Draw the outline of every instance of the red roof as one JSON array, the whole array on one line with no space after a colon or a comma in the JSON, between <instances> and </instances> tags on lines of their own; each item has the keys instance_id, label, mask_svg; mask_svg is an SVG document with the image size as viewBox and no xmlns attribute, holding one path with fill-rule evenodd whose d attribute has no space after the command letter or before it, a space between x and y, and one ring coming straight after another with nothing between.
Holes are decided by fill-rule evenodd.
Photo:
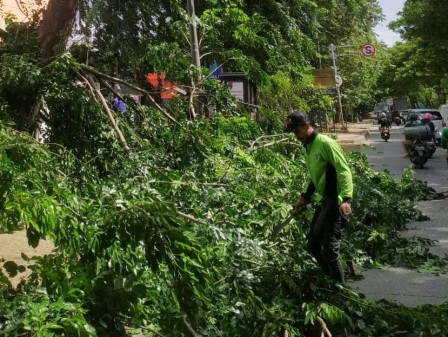
<instances>
[{"instance_id":1,"label":"red roof","mask_svg":"<svg viewBox=\"0 0 448 337\"><path fill-rule=\"evenodd\" d=\"M177 82L173 82L167 81L165 79L165 75L154 73L149 73L151 74L147 74L147 81L153 86L155 90L160 90L161 88L159 87L160 83L162 88L161 94L161 98L164 99L172 99L174 94L177 92L172 87L177 86Z\"/></svg>"}]
</instances>

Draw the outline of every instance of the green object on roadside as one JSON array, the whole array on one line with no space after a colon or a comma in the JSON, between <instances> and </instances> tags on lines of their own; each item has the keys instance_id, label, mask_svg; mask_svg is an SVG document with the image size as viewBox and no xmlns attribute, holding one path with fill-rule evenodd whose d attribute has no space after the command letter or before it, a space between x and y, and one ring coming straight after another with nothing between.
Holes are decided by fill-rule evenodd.
<instances>
[{"instance_id":1,"label":"green object on roadside","mask_svg":"<svg viewBox=\"0 0 448 337\"><path fill-rule=\"evenodd\" d=\"M445 127L442 132L441 140L441 144L442 148L446 149L448 145L448 127Z\"/></svg>"}]
</instances>

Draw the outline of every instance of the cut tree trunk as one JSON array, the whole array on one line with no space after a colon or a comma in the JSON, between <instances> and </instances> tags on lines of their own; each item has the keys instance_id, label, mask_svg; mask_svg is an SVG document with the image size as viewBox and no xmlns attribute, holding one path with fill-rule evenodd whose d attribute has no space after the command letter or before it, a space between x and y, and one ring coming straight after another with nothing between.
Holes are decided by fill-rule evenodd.
<instances>
[{"instance_id":1,"label":"cut tree trunk","mask_svg":"<svg viewBox=\"0 0 448 337\"><path fill-rule=\"evenodd\" d=\"M45 56L51 56L53 53L53 48L57 45L65 45L72 31L72 29L81 0L50 0L49 2L39 29L39 43Z\"/></svg>"}]
</instances>

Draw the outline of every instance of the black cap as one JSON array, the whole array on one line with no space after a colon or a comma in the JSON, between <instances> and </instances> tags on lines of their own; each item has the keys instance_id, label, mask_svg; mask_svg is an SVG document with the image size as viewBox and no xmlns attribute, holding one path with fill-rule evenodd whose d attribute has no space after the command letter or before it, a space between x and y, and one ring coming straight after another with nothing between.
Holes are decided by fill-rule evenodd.
<instances>
[{"instance_id":1,"label":"black cap","mask_svg":"<svg viewBox=\"0 0 448 337\"><path fill-rule=\"evenodd\" d=\"M295 110L287 116L285 128L284 126L284 132L287 133L293 132L297 127L305 125L309 120L308 115L298 110Z\"/></svg>"}]
</instances>

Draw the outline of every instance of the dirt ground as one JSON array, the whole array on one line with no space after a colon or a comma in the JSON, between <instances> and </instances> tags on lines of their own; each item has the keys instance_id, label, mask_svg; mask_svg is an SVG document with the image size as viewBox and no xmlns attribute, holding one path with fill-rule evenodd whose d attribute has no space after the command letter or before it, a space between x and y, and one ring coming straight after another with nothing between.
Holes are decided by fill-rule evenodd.
<instances>
[{"instance_id":1,"label":"dirt ground","mask_svg":"<svg viewBox=\"0 0 448 337\"><path fill-rule=\"evenodd\" d=\"M28 264L21 258L21 253L23 253L30 258L34 256L43 256L52 252L54 246L52 242L47 240L40 240L38 247L34 248L28 245L26 234L26 229L21 231L18 231L11 234L0 234L0 266L3 273L7 276L8 275L3 267L4 263L8 261L13 261L17 264L27 266ZM22 279L26 279L32 273L27 267L24 272L18 274L14 277L9 279L15 288Z\"/></svg>"}]
</instances>

